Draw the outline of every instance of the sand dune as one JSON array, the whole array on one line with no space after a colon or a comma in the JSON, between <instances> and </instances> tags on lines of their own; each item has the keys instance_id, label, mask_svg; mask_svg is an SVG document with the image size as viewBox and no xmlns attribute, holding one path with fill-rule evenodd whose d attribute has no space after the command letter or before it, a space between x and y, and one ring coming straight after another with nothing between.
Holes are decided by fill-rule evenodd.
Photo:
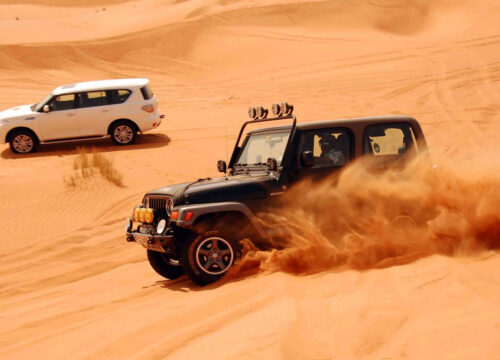
<instances>
[{"instance_id":1,"label":"sand dune","mask_svg":"<svg viewBox=\"0 0 500 360\"><path fill-rule=\"evenodd\" d=\"M130 147L118 149L103 141L95 145L123 175L124 187L118 187L96 175L77 187L68 187L63 178L71 173L78 146L90 146L85 143L45 146L40 153L27 156L11 155L7 145L0 146L0 321L0 359L155 358L190 359L198 358L285 359L406 358L497 359L500 349L498 255L500 150L498 143L500 96L500 35L497 24L500 13L499 2L410 0L302 1L289 0L89 1L46 0L10 1L0 3L0 109L37 101L58 85L83 80L140 76L150 78L167 121ZM444 170L436 186L423 175L389 186L386 178L372 179L367 192L360 195L368 203L400 188L419 186L416 211L447 208L430 226L449 241L461 241L460 251L425 251L399 261L393 253L385 253L387 262L368 261L364 266L306 266L304 271L293 271L292 262L321 260L321 252L306 251L311 244L331 245L311 237L298 239L290 255L257 254L252 269L201 290L185 278L166 282L149 267L143 249L124 242L123 221L148 189L216 174L216 160L226 158L249 105L267 105L276 100L293 102L300 121L387 114L410 114L421 120L433 159ZM340 198L352 189L340 186L341 190L319 189L306 200L317 205L319 199L341 199L349 221L356 217L349 199ZM404 244L424 249L435 240L428 233L404 231ZM400 238L384 233L370 237L370 224L359 222L357 232L369 240ZM377 254L363 241L356 258ZM375 218L383 226L388 208L381 207ZM468 240L489 246L466 247Z\"/></svg>"}]
</instances>

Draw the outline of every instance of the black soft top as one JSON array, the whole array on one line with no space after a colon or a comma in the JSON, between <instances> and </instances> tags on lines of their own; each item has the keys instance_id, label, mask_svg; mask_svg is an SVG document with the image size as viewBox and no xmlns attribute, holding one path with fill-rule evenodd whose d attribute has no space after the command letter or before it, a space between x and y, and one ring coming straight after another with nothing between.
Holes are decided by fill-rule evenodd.
<instances>
[{"instance_id":1,"label":"black soft top","mask_svg":"<svg viewBox=\"0 0 500 360\"><path fill-rule=\"evenodd\" d=\"M346 127L351 129L355 132L361 132L367 125L380 124L387 124L399 122L408 122L417 132L421 132L420 126L417 120L413 117L400 115L389 115L387 116L365 117L360 118L342 119L329 120L299 123L296 126L296 130L310 130L333 127ZM252 134L268 132L276 132L291 129L291 125L282 126L268 127L250 131L246 134Z\"/></svg>"}]
</instances>

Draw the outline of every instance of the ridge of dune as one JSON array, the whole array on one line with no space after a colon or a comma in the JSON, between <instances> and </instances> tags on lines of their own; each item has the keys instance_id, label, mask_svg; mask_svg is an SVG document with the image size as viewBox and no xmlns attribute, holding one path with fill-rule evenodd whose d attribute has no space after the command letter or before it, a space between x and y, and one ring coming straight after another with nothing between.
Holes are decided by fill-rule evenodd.
<instances>
[{"instance_id":1,"label":"ridge of dune","mask_svg":"<svg viewBox=\"0 0 500 360\"><path fill-rule=\"evenodd\" d=\"M402 36L425 32L428 27L436 27L440 30L433 35L444 36L449 32L473 31L473 28L464 28L464 19L475 14L467 11L468 0L462 0L452 5L444 0L437 1L421 0L383 2L366 0L353 2L345 1L290 0L286 1L270 0L249 3L245 1L228 2L212 0L195 0L180 2L175 1L145 0L141 2L127 2L105 7L68 8L53 6L49 7L32 5L1 5L0 31L7 31L8 36L0 38L0 44L40 44L67 42L77 42L120 37L129 34L161 30L162 28L200 21L210 28L229 26L290 27L332 31L351 29L356 31L372 29L384 33ZM443 28L436 19L435 13L445 14L447 27ZM44 32L34 31L43 23L46 28ZM148 22L142 22L141 17L148 17ZM406 15L405 21L399 21L402 15ZM65 28L64 33L57 30L61 28Z\"/></svg>"}]
</instances>

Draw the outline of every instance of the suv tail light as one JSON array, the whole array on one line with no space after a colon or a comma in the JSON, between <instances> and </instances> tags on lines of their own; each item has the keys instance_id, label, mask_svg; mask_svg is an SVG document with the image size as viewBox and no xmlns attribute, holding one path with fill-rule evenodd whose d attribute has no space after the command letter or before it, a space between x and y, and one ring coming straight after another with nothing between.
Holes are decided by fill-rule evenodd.
<instances>
[{"instance_id":1,"label":"suv tail light","mask_svg":"<svg viewBox=\"0 0 500 360\"><path fill-rule=\"evenodd\" d=\"M144 105L140 108L144 111L151 113L155 111L155 105L153 104L146 104L148 105Z\"/></svg>"}]
</instances>

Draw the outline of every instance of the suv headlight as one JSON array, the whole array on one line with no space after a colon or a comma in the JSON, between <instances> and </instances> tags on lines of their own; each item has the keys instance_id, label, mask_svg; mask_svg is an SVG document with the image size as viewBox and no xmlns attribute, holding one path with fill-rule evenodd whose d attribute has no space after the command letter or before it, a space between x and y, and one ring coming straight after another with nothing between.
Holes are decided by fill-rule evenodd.
<instances>
[{"instance_id":1,"label":"suv headlight","mask_svg":"<svg viewBox=\"0 0 500 360\"><path fill-rule=\"evenodd\" d=\"M165 209L168 216L170 217L172 212L172 210L174 206L174 199L170 197L168 198L167 199L165 205Z\"/></svg>"}]
</instances>

